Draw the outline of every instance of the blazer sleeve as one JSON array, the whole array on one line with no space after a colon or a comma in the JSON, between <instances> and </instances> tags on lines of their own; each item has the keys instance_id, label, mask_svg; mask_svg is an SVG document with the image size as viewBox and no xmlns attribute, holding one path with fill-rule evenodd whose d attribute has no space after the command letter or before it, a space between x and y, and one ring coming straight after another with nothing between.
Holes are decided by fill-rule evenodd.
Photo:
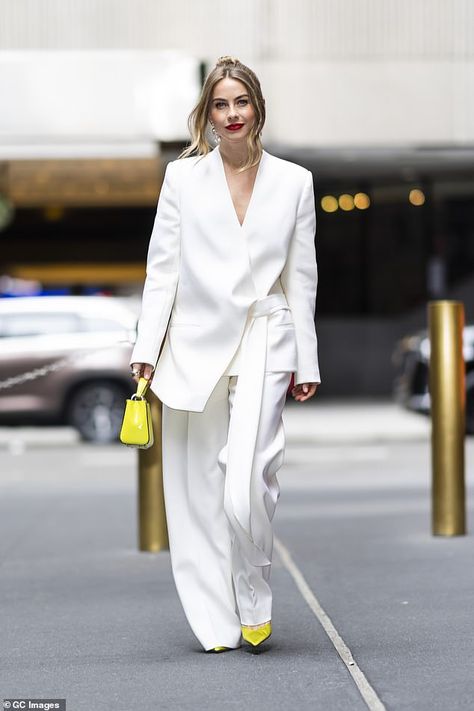
<instances>
[{"instance_id":1,"label":"blazer sleeve","mask_svg":"<svg viewBox=\"0 0 474 711\"><path fill-rule=\"evenodd\" d=\"M318 273L315 244L316 218L312 173L306 170L307 174L302 192L298 205L295 228L288 255L280 280L293 316L297 349L297 370L295 374L295 384L307 382L321 383L318 358L318 346L315 321L315 316Z\"/></svg>"},{"instance_id":2,"label":"blazer sleeve","mask_svg":"<svg viewBox=\"0 0 474 711\"><path fill-rule=\"evenodd\" d=\"M178 283L180 251L180 215L178 189L176 178L177 160L167 164L160 193L147 255L146 276L142 294L141 311L137 326L137 337L129 363L140 362L156 365L166 331Z\"/></svg>"}]
</instances>

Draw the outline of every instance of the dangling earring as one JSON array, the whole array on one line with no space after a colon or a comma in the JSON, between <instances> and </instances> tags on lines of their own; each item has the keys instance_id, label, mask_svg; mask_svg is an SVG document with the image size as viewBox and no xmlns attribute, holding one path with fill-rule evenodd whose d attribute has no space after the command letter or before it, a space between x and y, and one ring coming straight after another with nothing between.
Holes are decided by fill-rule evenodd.
<instances>
[{"instance_id":1,"label":"dangling earring","mask_svg":"<svg viewBox=\"0 0 474 711\"><path fill-rule=\"evenodd\" d=\"M211 123L212 130L214 139L217 145L220 142L221 138L217 133L215 128L214 124Z\"/></svg>"}]
</instances>

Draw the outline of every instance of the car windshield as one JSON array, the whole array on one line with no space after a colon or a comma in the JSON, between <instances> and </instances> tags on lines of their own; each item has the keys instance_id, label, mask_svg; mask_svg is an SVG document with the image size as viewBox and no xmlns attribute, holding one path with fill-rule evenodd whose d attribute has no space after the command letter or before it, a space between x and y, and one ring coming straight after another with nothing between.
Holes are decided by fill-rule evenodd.
<instances>
[{"instance_id":1,"label":"car windshield","mask_svg":"<svg viewBox=\"0 0 474 711\"><path fill-rule=\"evenodd\" d=\"M111 318L106 318L87 316L80 317L72 313L38 313L31 312L27 313L9 314L0 316L0 337L28 337L44 335L50 335L91 332L107 332L122 331L125 327L118 321Z\"/></svg>"},{"instance_id":2,"label":"car windshield","mask_svg":"<svg viewBox=\"0 0 474 711\"><path fill-rule=\"evenodd\" d=\"M86 317L81 320L81 331L119 331L124 329L124 326L120 323L111 319L95 317Z\"/></svg>"},{"instance_id":3,"label":"car windshield","mask_svg":"<svg viewBox=\"0 0 474 711\"><path fill-rule=\"evenodd\" d=\"M57 314L49 313L25 313L11 314L0 316L0 337L25 337L43 335L63 334L76 332L80 330L79 320L75 314L61 313Z\"/></svg>"}]
</instances>

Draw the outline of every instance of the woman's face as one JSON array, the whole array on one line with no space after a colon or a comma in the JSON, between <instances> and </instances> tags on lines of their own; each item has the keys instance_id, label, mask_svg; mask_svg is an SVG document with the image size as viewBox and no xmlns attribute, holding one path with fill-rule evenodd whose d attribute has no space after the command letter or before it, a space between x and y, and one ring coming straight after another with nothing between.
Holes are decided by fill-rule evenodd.
<instances>
[{"instance_id":1,"label":"woman's face","mask_svg":"<svg viewBox=\"0 0 474 711\"><path fill-rule=\"evenodd\" d=\"M255 121L255 113L245 84L234 78L227 77L220 80L214 87L212 95L209 116L210 121L214 124L215 130L223 142L236 143L244 141Z\"/></svg>"}]
</instances>

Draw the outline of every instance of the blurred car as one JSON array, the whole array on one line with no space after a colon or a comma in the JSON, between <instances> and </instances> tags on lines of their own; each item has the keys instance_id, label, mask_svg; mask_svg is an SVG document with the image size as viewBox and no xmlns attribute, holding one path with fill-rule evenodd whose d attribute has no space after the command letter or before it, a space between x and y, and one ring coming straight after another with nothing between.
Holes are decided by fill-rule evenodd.
<instances>
[{"instance_id":1,"label":"blurred car","mask_svg":"<svg viewBox=\"0 0 474 711\"><path fill-rule=\"evenodd\" d=\"M122 299L106 296L58 296L26 297L0 299L0 424L68 424L76 428L84 440L95 442L117 441L126 400L135 390L135 384L130 375L129 361L136 336L137 312Z\"/></svg>"},{"instance_id":2,"label":"blurred car","mask_svg":"<svg viewBox=\"0 0 474 711\"><path fill-rule=\"evenodd\" d=\"M392 356L392 362L398 370L394 385L394 395L396 400L404 406L411 410L428 414L430 410L429 375L430 342L428 331L424 329L400 339L397 343ZM474 435L474 326L465 326L463 333L463 352L466 369L466 432Z\"/></svg>"}]
</instances>

